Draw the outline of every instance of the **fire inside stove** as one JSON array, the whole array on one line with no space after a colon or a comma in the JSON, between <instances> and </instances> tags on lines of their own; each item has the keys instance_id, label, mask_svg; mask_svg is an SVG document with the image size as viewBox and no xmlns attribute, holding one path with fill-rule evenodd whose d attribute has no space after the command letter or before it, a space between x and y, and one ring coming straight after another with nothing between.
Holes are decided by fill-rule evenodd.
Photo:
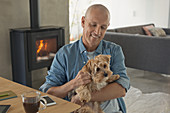
<instances>
[{"instance_id":1,"label":"fire inside stove","mask_svg":"<svg viewBox=\"0 0 170 113\"><path fill-rule=\"evenodd\" d=\"M37 61L41 61L46 60L53 59L57 51L57 47L56 38L50 38L52 39L48 39L38 40L36 42L36 50L37 48L36 53L36 59Z\"/></svg>"}]
</instances>

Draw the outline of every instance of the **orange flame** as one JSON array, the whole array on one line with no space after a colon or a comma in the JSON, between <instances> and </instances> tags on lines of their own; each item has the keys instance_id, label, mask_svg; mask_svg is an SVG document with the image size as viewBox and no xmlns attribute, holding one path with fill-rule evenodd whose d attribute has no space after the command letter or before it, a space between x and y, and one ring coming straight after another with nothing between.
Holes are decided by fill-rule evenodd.
<instances>
[{"instance_id":1,"label":"orange flame","mask_svg":"<svg viewBox=\"0 0 170 113\"><path fill-rule=\"evenodd\" d=\"M40 39L40 43L37 51L38 54L42 49L46 50L47 48L47 43L44 44L42 39L41 41Z\"/></svg>"}]
</instances>

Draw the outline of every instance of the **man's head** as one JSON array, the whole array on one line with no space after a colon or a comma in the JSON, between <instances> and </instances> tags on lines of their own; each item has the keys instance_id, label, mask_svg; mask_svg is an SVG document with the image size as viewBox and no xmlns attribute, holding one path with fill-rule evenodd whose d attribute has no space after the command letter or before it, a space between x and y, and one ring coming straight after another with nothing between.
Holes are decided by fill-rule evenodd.
<instances>
[{"instance_id":1,"label":"man's head","mask_svg":"<svg viewBox=\"0 0 170 113\"><path fill-rule=\"evenodd\" d=\"M83 43L85 46L88 52L89 51L94 51L98 46L100 42L104 37L106 31L110 23L109 24L110 18L110 14L107 8L104 6L100 4L96 4L91 6L87 9L85 16L83 16L81 22L83 29Z\"/></svg>"}]
</instances>

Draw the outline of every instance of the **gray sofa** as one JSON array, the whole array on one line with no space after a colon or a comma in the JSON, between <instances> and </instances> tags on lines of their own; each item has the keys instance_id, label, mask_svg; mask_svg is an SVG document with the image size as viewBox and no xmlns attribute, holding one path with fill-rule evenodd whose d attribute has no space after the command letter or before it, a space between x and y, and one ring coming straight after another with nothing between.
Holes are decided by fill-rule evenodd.
<instances>
[{"instance_id":1,"label":"gray sofa","mask_svg":"<svg viewBox=\"0 0 170 113\"><path fill-rule=\"evenodd\" d=\"M155 24L147 24L145 25L133 26L122 28L110 29L107 31L104 39L110 41L111 41L121 46L123 50L125 57L125 63L127 67L129 67L144 70L153 72L166 74L170 74L170 29L166 28L164 28L164 32L165 31L167 36L165 37L147 36L143 30L142 26L153 25Z\"/></svg>"}]
</instances>

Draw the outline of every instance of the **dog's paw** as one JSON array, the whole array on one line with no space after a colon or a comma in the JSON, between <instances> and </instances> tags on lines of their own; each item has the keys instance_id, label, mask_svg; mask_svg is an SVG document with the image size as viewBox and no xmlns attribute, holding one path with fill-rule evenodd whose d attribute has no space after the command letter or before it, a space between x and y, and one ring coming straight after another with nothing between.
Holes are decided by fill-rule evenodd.
<instances>
[{"instance_id":1,"label":"dog's paw","mask_svg":"<svg viewBox=\"0 0 170 113\"><path fill-rule=\"evenodd\" d=\"M118 80L120 77L120 75L116 74L117 75L112 75L114 76L114 80Z\"/></svg>"},{"instance_id":2,"label":"dog's paw","mask_svg":"<svg viewBox=\"0 0 170 113\"><path fill-rule=\"evenodd\" d=\"M116 74L117 75L113 75L107 80L108 84L110 82L112 82L119 79L120 77L120 75Z\"/></svg>"}]
</instances>

